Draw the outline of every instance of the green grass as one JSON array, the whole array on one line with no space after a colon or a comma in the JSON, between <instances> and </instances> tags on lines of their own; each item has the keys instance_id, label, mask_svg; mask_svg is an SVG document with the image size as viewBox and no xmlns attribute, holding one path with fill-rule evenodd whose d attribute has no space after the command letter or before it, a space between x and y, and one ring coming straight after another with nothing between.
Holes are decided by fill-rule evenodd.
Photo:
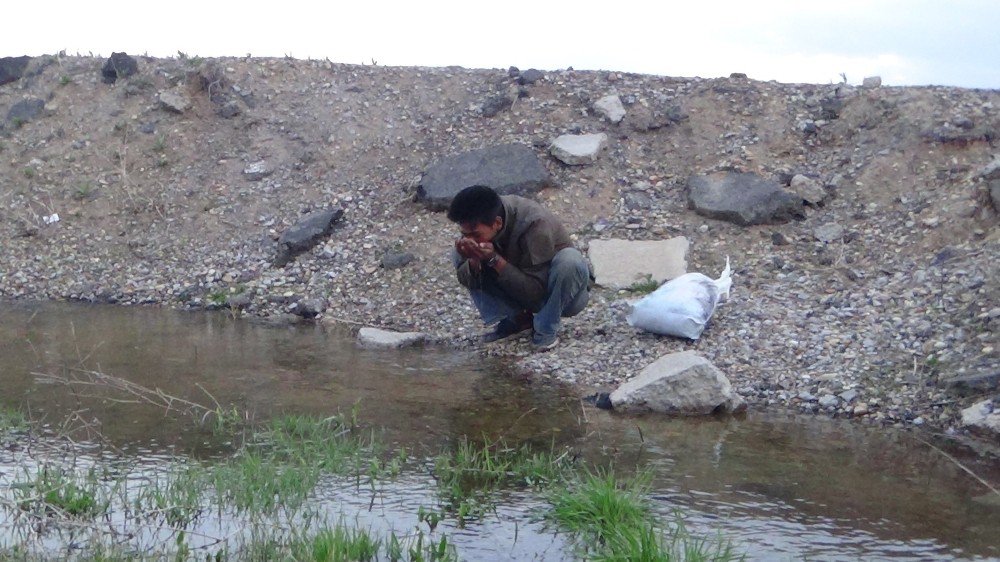
<instances>
[{"instance_id":1,"label":"green grass","mask_svg":"<svg viewBox=\"0 0 1000 562\"><path fill-rule=\"evenodd\" d=\"M450 451L439 455L435 462L434 475L437 480L439 492L450 510L455 512L461 521L470 517L480 517L489 511L493 506L492 496L495 491L504 488L542 488L562 478L573 463L568 450L558 454L553 450L536 452L528 443L515 448L502 440L476 443L463 439Z\"/></svg>"},{"instance_id":2,"label":"green grass","mask_svg":"<svg viewBox=\"0 0 1000 562\"><path fill-rule=\"evenodd\" d=\"M565 487L555 488L549 492L550 509L545 517L575 537L582 558L594 560L619 561L669 561L673 560L696 561L706 560L725 561L741 559L727 541L712 541L690 537L679 520L670 531L661 531L647 501L650 491L651 473L643 472L631 478L620 480L612 470L598 470L581 473Z\"/></svg>"},{"instance_id":3,"label":"green grass","mask_svg":"<svg viewBox=\"0 0 1000 562\"><path fill-rule=\"evenodd\" d=\"M252 435L232 459L211 468L211 479L216 493L225 503L233 505L239 509L269 513L279 508L296 508L305 501L323 473L339 475L368 473L372 479L383 474L372 475L373 467L383 466L377 460L379 451L374 438L363 434L355 427L347 425L341 416L334 416L321 419L308 416L285 416L273 420Z\"/></svg>"},{"instance_id":4,"label":"green grass","mask_svg":"<svg viewBox=\"0 0 1000 562\"><path fill-rule=\"evenodd\" d=\"M41 470L31 479L13 484L15 499L22 510L40 516L66 515L72 517L92 517L103 513L109 505L109 500L104 497L103 490L93 469L84 474L52 466L43 466Z\"/></svg>"},{"instance_id":5,"label":"green grass","mask_svg":"<svg viewBox=\"0 0 1000 562\"><path fill-rule=\"evenodd\" d=\"M457 561L458 557L454 547L444 535L435 540L419 532L413 537L400 538L394 532L383 538L363 529L353 529L343 525L338 525L332 528L326 528L310 535L301 535L285 540L274 538L256 540L228 558L233 560L266 561L283 561L346 562L384 560L408 560L414 562L448 562Z\"/></svg>"},{"instance_id":6,"label":"green grass","mask_svg":"<svg viewBox=\"0 0 1000 562\"><path fill-rule=\"evenodd\" d=\"M28 420L21 411L0 407L0 437L7 433L25 430L28 426Z\"/></svg>"},{"instance_id":7,"label":"green grass","mask_svg":"<svg viewBox=\"0 0 1000 562\"><path fill-rule=\"evenodd\" d=\"M660 282L654 280L650 274L647 274L643 280L637 281L625 289L625 290L634 294L643 295L648 294L659 288Z\"/></svg>"}]
</instances>

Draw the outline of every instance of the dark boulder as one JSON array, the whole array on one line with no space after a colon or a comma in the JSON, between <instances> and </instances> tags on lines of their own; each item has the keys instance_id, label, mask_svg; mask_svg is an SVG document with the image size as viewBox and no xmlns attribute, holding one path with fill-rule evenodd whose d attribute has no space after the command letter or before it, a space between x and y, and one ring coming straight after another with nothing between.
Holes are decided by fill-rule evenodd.
<instances>
[{"instance_id":1,"label":"dark boulder","mask_svg":"<svg viewBox=\"0 0 1000 562\"><path fill-rule=\"evenodd\" d=\"M33 120L41 114L45 105L45 101L38 98L32 98L19 101L12 106L9 110L6 117L6 121L13 124L16 127L26 122Z\"/></svg>"},{"instance_id":2,"label":"dark boulder","mask_svg":"<svg viewBox=\"0 0 1000 562\"><path fill-rule=\"evenodd\" d=\"M18 80L22 77L27 66L30 60L29 56L21 56L17 57L4 57L0 58L0 86Z\"/></svg>"},{"instance_id":3,"label":"dark boulder","mask_svg":"<svg viewBox=\"0 0 1000 562\"><path fill-rule=\"evenodd\" d=\"M112 84L116 82L118 78L126 78L138 73L138 65L136 59L123 52L116 52L107 60L102 68L103 83Z\"/></svg>"},{"instance_id":4,"label":"dark boulder","mask_svg":"<svg viewBox=\"0 0 1000 562\"><path fill-rule=\"evenodd\" d=\"M520 85L531 85L544 78L544 74L542 71L532 68L519 73L517 80Z\"/></svg>"},{"instance_id":5,"label":"dark boulder","mask_svg":"<svg viewBox=\"0 0 1000 562\"><path fill-rule=\"evenodd\" d=\"M388 252L380 260L381 267L388 270L397 269L404 267L416 259L412 253L406 252Z\"/></svg>"},{"instance_id":6,"label":"dark boulder","mask_svg":"<svg viewBox=\"0 0 1000 562\"><path fill-rule=\"evenodd\" d=\"M504 144L452 155L430 165L424 173L417 189L417 198L434 210L445 210L455 195L464 188L475 185L484 185L492 188L501 194L526 194L536 192L550 184L548 172L530 147L520 144Z\"/></svg>"},{"instance_id":7,"label":"dark boulder","mask_svg":"<svg viewBox=\"0 0 1000 562\"><path fill-rule=\"evenodd\" d=\"M344 209L338 208L313 213L284 232L278 240L278 251L273 265L281 267L291 261L296 256L310 249L317 244L319 240L331 231L335 223L343 217Z\"/></svg>"},{"instance_id":8,"label":"dark boulder","mask_svg":"<svg viewBox=\"0 0 1000 562\"><path fill-rule=\"evenodd\" d=\"M765 179L751 173L724 172L708 175L690 177L688 184L688 197L690 206L700 215L745 226L749 225L783 223L795 218L802 218L804 214L801 198L782 189L777 182Z\"/></svg>"}]
</instances>

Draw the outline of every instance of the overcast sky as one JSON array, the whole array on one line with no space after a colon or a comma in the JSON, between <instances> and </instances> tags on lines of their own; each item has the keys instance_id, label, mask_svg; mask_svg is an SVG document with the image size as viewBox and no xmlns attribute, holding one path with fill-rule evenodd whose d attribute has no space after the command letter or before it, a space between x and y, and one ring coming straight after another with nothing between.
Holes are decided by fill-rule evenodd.
<instances>
[{"instance_id":1,"label":"overcast sky","mask_svg":"<svg viewBox=\"0 0 1000 562\"><path fill-rule=\"evenodd\" d=\"M456 1L416 1L354 0L347 2L175 0L165 2L59 1L13 2L4 6L0 56L54 54L60 51L107 56L113 51L175 57L179 50L191 56L290 56L359 64L441 66L457 65L472 68L604 69L672 76L718 77L741 71L754 79L819 83L840 82L842 72L850 83L857 84L866 76L880 75L887 86L936 84L1000 89L1000 0L834 0L820 3L806 0L724 0L601 2L552 0Z\"/></svg>"}]
</instances>

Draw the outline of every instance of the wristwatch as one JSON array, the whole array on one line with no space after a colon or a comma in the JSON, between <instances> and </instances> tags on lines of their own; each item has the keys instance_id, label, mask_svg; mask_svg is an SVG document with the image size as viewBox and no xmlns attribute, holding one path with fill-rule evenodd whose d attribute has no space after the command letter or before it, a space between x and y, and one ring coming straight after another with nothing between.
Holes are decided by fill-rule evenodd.
<instances>
[{"instance_id":1,"label":"wristwatch","mask_svg":"<svg viewBox=\"0 0 1000 562\"><path fill-rule=\"evenodd\" d=\"M485 265L492 268L493 267L498 263L499 259L499 255L495 253L494 253L492 257L485 262Z\"/></svg>"}]
</instances>

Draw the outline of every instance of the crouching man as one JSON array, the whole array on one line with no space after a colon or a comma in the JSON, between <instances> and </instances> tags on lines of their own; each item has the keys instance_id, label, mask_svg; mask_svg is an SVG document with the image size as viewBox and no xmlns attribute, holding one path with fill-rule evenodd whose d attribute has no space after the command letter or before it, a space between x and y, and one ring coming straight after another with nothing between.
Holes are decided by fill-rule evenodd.
<instances>
[{"instance_id":1,"label":"crouching man","mask_svg":"<svg viewBox=\"0 0 1000 562\"><path fill-rule=\"evenodd\" d=\"M454 263L459 282L468 289L473 302L487 326L496 323L494 330L483 335L483 342L497 341L533 327L532 344L536 350L549 350L558 343L557 333L561 317L574 316L584 309L589 299L589 267L583 255L573 247L565 228L552 213L533 201L517 196L500 196L488 186L473 186L462 190L452 200L447 217L460 227L461 236L455 243Z\"/></svg>"}]
</instances>

